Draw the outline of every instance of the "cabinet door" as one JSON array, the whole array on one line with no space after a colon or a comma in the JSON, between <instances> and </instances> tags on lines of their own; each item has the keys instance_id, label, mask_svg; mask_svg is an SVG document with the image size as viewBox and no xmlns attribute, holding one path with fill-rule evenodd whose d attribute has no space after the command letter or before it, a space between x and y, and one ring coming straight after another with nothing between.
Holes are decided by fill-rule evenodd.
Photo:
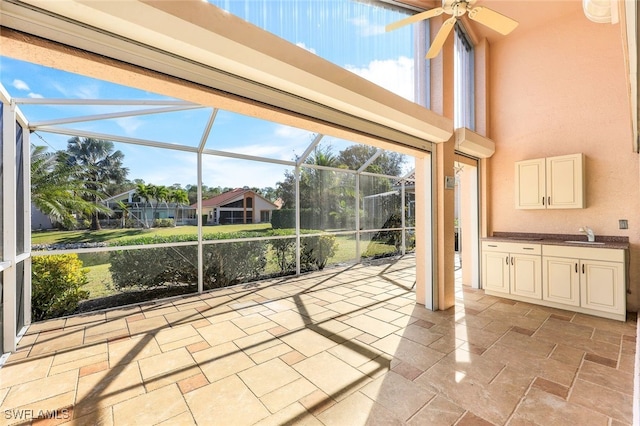
<instances>
[{"instance_id":1,"label":"cabinet door","mask_svg":"<svg viewBox=\"0 0 640 426\"><path fill-rule=\"evenodd\" d=\"M545 186L545 158L530 160L516 162L515 167L515 191L516 209L544 209L546 201Z\"/></svg>"},{"instance_id":2,"label":"cabinet door","mask_svg":"<svg viewBox=\"0 0 640 426\"><path fill-rule=\"evenodd\" d=\"M607 312L624 314L626 309L625 295L624 268L624 263L595 261L593 260L582 260L580 268L581 270L581 307Z\"/></svg>"},{"instance_id":3,"label":"cabinet door","mask_svg":"<svg viewBox=\"0 0 640 426\"><path fill-rule=\"evenodd\" d=\"M543 300L566 304L573 306L580 306L580 272L579 274L580 263L579 259L554 257L543 257Z\"/></svg>"},{"instance_id":4,"label":"cabinet door","mask_svg":"<svg viewBox=\"0 0 640 426\"><path fill-rule=\"evenodd\" d=\"M500 252L484 252L482 257L483 261L483 285L486 290L488 290L505 293L509 294L509 254Z\"/></svg>"},{"instance_id":5,"label":"cabinet door","mask_svg":"<svg viewBox=\"0 0 640 426\"><path fill-rule=\"evenodd\" d=\"M518 255L512 254L510 258L510 290L511 294L538 299L542 299L541 272L541 257L533 255Z\"/></svg>"},{"instance_id":6,"label":"cabinet door","mask_svg":"<svg viewBox=\"0 0 640 426\"><path fill-rule=\"evenodd\" d=\"M565 155L564 156L552 157L546 159L546 182L547 208L552 209L583 208L584 204L583 167L583 154Z\"/></svg>"}]
</instances>

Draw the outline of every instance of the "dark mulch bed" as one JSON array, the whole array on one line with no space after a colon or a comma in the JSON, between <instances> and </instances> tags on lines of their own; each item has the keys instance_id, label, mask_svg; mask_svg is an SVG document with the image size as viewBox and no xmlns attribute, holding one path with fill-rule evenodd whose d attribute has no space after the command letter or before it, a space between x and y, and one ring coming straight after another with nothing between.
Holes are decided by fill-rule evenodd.
<instances>
[{"instance_id":1,"label":"dark mulch bed","mask_svg":"<svg viewBox=\"0 0 640 426\"><path fill-rule=\"evenodd\" d=\"M186 285L182 286L161 287L147 290L135 290L127 291L113 295L84 301L80 303L78 307L73 314L77 314L90 312L138 303L148 302L153 300L176 296L184 295L197 292L197 286L193 285Z\"/></svg>"}]
</instances>

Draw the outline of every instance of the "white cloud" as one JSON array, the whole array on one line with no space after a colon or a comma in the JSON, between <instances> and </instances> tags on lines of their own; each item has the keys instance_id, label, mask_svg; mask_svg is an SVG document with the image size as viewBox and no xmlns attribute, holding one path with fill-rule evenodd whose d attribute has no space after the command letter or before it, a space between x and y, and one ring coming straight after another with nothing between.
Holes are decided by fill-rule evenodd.
<instances>
[{"instance_id":1,"label":"white cloud","mask_svg":"<svg viewBox=\"0 0 640 426\"><path fill-rule=\"evenodd\" d=\"M382 34L386 33L384 25L375 25L370 23L367 17L361 17L357 18L354 18L349 21L358 28L358 34L365 37Z\"/></svg>"},{"instance_id":2,"label":"white cloud","mask_svg":"<svg viewBox=\"0 0 640 426\"><path fill-rule=\"evenodd\" d=\"M88 99L100 99L100 92L98 84L87 85L83 86L75 85L69 88L64 86L57 82L53 82L53 87L65 97L73 98Z\"/></svg>"},{"instance_id":3,"label":"white cloud","mask_svg":"<svg viewBox=\"0 0 640 426\"><path fill-rule=\"evenodd\" d=\"M29 98L43 98L43 95L36 93L30 92L28 95Z\"/></svg>"},{"instance_id":4,"label":"white cloud","mask_svg":"<svg viewBox=\"0 0 640 426\"><path fill-rule=\"evenodd\" d=\"M145 123L137 117L123 117L114 120L118 126L124 130L126 134L130 136L134 134L138 128Z\"/></svg>"},{"instance_id":5,"label":"white cloud","mask_svg":"<svg viewBox=\"0 0 640 426\"><path fill-rule=\"evenodd\" d=\"M316 54L316 50L314 48L308 47L302 42L297 42L296 45L297 46L302 48L312 53Z\"/></svg>"},{"instance_id":6,"label":"white cloud","mask_svg":"<svg viewBox=\"0 0 640 426\"><path fill-rule=\"evenodd\" d=\"M344 65L346 69L362 77L403 97L412 101L414 100L414 63L413 59L402 56L394 60L375 60L369 63L367 67L360 68L350 65Z\"/></svg>"},{"instance_id":7,"label":"white cloud","mask_svg":"<svg viewBox=\"0 0 640 426\"><path fill-rule=\"evenodd\" d=\"M280 138L284 138L298 141L304 139L304 140L308 139L311 133L307 130L297 128L283 125L277 125L274 131L275 136Z\"/></svg>"},{"instance_id":8,"label":"white cloud","mask_svg":"<svg viewBox=\"0 0 640 426\"><path fill-rule=\"evenodd\" d=\"M14 79L12 83L13 87L19 90L28 91L30 90L28 84L23 81L18 79Z\"/></svg>"},{"instance_id":9,"label":"white cloud","mask_svg":"<svg viewBox=\"0 0 640 426\"><path fill-rule=\"evenodd\" d=\"M215 187L229 187L233 188L247 186L260 188L270 186L275 187L276 182L284 180L284 172L288 167L266 163L248 161L216 156L205 156L202 167L204 185ZM169 164L166 158L154 159L156 164L152 166L145 160L129 162L126 166L131 168L128 179L141 178L146 182L161 185L171 185L178 182L183 186L196 183L197 179L195 172L197 165L196 155L178 152L173 154ZM131 157L127 155L127 160Z\"/></svg>"}]
</instances>

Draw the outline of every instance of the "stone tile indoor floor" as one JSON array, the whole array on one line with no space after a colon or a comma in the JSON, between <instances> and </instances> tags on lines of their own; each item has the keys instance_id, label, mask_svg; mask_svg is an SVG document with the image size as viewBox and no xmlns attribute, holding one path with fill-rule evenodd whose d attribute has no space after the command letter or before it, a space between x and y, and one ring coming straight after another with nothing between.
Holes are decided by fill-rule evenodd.
<instances>
[{"instance_id":1,"label":"stone tile indoor floor","mask_svg":"<svg viewBox=\"0 0 640 426\"><path fill-rule=\"evenodd\" d=\"M504 425L620 425L632 423L633 376L636 333L635 318L624 323L487 296L481 291L458 285L455 308L432 313L414 303L415 258L409 256L393 262L331 269L297 278L269 281L161 302L34 324L0 371L0 424L30 424L29 418L39 415L57 418L33 421L37 424L117 425L133 424L200 425L278 425L282 424L329 425Z\"/></svg>"}]
</instances>

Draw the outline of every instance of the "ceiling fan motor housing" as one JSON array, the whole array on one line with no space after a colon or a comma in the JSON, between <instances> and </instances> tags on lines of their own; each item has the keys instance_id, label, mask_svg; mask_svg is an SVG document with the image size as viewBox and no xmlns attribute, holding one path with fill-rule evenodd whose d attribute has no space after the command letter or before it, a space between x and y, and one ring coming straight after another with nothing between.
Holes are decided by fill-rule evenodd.
<instances>
[{"instance_id":1,"label":"ceiling fan motor housing","mask_svg":"<svg viewBox=\"0 0 640 426\"><path fill-rule=\"evenodd\" d=\"M459 17L465 14L471 7L472 1L462 0L443 0L442 7L444 12L455 17Z\"/></svg>"}]
</instances>

